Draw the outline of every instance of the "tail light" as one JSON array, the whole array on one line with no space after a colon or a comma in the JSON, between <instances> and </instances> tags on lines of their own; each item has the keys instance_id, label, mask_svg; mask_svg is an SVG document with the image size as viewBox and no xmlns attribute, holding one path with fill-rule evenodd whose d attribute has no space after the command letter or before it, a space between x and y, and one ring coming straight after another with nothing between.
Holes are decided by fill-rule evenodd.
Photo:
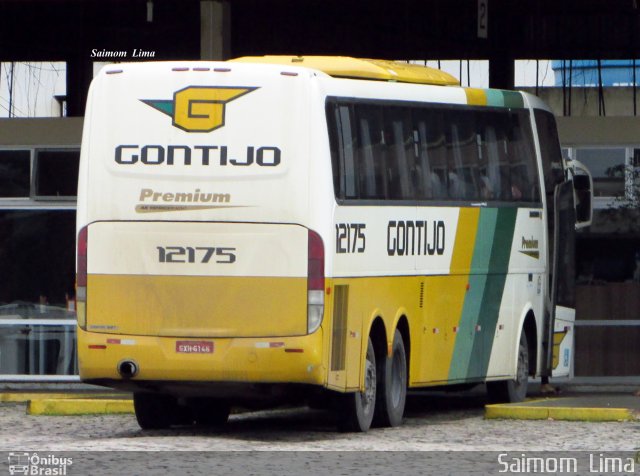
<instances>
[{"instance_id":1,"label":"tail light","mask_svg":"<svg viewBox=\"0 0 640 476\"><path fill-rule=\"evenodd\" d=\"M322 239L316 232L309 230L308 235L308 274L307 278L308 300L308 310L307 315L308 331L309 335L318 329L322 322L324 310L324 289L325 285L324 264L324 247Z\"/></svg>"},{"instance_id":2,"label":"tail light","mask_svg":"<svg viewBox=\"0 0 640 476\"><path fill-rule=\"evenodd\" d=\"M78 326L84 330L86 327L86 304L87 268L87 248L88 228L83 226L78 235L77 244L77 256L76 291L76 306Z\"/></svg>"}]
</instances>

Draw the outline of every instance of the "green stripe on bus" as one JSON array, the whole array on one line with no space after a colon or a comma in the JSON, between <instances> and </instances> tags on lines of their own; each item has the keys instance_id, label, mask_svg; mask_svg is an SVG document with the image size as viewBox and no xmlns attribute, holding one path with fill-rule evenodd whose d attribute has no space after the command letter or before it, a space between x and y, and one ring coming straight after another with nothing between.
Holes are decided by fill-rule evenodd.
<instances>
[{"instance_id":1,"label":"green stripe on bus","mask_svg":"<svg viewBox=\"0 0 640 476\"><path fill-rule=\"evenodd\" d=\"M486 90L487 105L497 107L504 107L504 97L502 91L493 89Z\"/></svg>"},{"instance_id":2,"label":"green stripe on bus","mask_svg":"<svg viewBox=\"0 0 640 476\"><path fill-rule=\"evenodd\" d=\"M504 98L504 106L512 108L524 108L524 100L522 94L518 92L510 91L502 91Z\"/></svg>"},{"instance_id":3,"label":"green stripe on bus","mask_svg":"<svg viewBox=\"0 0 640 476\"><path fill-rule=\"evenodd\" d=\"M517 212L517 208L504 208L498 210L498 215L491 254L490 265L479 315L478 323L480 331L475 338L471 354L478 367L478 373L483 376L487 374L499 313L504 291L514 233Z\"/></svg>"},{"instance_id":4,"label":"green stripe on bus","mask_svg":"<svg viewBox=\"0 0 640 476\"><path fill-rule=\"evenodd\" d=\"M492 245L496 228L496 222L498 215L498 209L481 209L471 265L471 272L468 282L469 286L464 301L462 313L460 320L449 373L449 379L458 380L479 375L480 368L473 354L474 341L477 333L476 328L479 318L487 280L487 272L490 267ZM472 362L477 363L472 367Z\"/></svg>"}]
</instances>

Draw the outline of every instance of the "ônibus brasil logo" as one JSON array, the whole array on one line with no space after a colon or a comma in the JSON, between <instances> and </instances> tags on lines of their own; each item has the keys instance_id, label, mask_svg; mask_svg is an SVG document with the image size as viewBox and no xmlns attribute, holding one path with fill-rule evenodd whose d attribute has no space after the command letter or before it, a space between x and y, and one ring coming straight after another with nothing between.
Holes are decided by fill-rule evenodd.
<instances>
[{"instance_id":1,"label":"\u00f4nibus brasil logo","mask_svg":"<svg viewBox=\"0 0 640 476\"><path fill-rule=\"evenodd\" d=\"M60 457L53 454L48 454L44 455L36 453L20 452L10 452L8 457L9 469L9 474L12 476L22 475L31 476L63 476L67 475L68 466L74 465L71 457Z\"/></svg>"},{"instance_id":2,"label":"\u00f4nibus brasil logo","mask_svg":"<svg viewBox=\"0 0 640 476\"><path fill-rule=\"evenodd\" d=\"M174 93L173 99L163 99L157 100L143 99L142 102L171 117L173 126L188 132L210 132L225 125L225 105L230 102L258 88L255 87L225 87L189 86Z\"/></svg>"}]
</instances>

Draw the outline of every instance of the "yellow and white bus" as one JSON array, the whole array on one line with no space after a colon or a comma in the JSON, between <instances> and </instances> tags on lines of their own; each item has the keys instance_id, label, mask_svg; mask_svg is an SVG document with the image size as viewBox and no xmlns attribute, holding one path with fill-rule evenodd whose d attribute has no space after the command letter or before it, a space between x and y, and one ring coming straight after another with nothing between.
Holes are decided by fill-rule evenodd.
<instances>
[{"instance_id":1,"label":"yellow and white bus","mask_svg":"<svg viewBox=\"0 0 640 476\"><path fill-rule=\"evenodd\" d=\"M231 406L301 398L330 402L341 428L365 432L371 425L401 424L408 388L485 383L493 400L516 401L525 398L528 376L570 374L573 336L572 243L574 223L590 221L589 179L571 176L562 160L552 113L538 98L520 92L461 88L453 77L436 70L408 64L341 57L254 57L225 62L166 62L110 65L104 68L91 84L83 133L77 209L78 252L77 273L78 350L82 381L133 391L136 416L141 428L158 428L180 423L220 424L227 420Z\"/></svg>"}]
</instances>

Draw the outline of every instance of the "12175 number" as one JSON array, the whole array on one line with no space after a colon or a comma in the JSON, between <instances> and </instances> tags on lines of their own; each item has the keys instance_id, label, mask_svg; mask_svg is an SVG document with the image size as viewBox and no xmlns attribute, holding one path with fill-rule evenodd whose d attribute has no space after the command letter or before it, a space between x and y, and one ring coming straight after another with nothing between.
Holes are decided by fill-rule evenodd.
<instances>
[{"instance_id":1,"label":"12175 number","mask_svg":"<svg viewBox=\"0 0 640 476\"><path fill-rule=\"evenodd\" d=\"M236 248L230 247L203 247L157 246L159 263L209 263L215 256L215 263L230 264L236 262Z\"/></svg>"}]
</instances>

